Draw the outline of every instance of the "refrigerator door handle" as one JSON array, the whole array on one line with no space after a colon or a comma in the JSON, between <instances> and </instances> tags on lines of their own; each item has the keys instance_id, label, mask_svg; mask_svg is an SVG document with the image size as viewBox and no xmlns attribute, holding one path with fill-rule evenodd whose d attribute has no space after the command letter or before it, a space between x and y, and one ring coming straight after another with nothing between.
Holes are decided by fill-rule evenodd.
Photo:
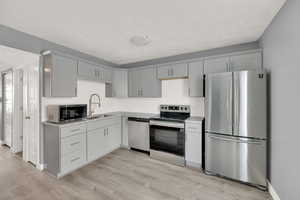
<instances>
[{"instance_id":1,"label":"refrigerator door handle","mask_svg":"<svg viewBox=\"0 0 300 200\"><path fill-rule=\"evenodd\" d=\"M238 133L239 132L240 114L240 80L239 75L240 74L236 73L234 75L234 93L234 112L233 125L233 130L234 134Z\"/></svg>"},{"instance_id":2,"label":"refrigerator door handle","mask_svg":"<svg viewBox=\"0 0 300 200\"><path fill-rule=\"evenodd\" d=\"M209 135L207 136L213 139L224 141L233 142L239 143L254 144L261 145L261 142L259 141L253 141L252 139L248 139L244 140L240 138L238 139L231 139L227 138L224 136L225 137L215 136Z\"/></svg>"},{"instance_id":3,"label":"refrigerator door handle","mask_svg":"<svg viewBox=\"0 0 300 200\"><path fill-rule=\"evenodd\" d=\"M233 96L232 92L233 88L231 87L229 87L229 92L226 94L228 95L227 102L227 110L231 112L228 112L228 116L230 120L228 120L229 124L228 125L230 128L230 130L231 128L233 133L234 130L232 128L233 124L232 125L233 118L232 114L233 115L232 109L233 107L233 103L232 99L233 101L232 94Z\"/></svg>"}]
</instances>

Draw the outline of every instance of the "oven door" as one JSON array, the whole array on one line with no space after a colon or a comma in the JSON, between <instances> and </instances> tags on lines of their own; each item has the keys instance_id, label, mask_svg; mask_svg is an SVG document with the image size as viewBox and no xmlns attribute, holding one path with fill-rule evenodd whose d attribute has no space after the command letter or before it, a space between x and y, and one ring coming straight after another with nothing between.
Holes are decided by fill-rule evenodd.
<instances>
[{"instance_id":1,"label":"oven door","mask_svg":"<svg viewBox=\"0 0 300 200\"><path fill-rule=\"evenodd\" d=\"M185 140L184 123L174 122L161 121L155 120L151 120L150 123L150 149L164 152L174 154L178 156L184 157L185 151Z\"/></svg>"}]
</instances>

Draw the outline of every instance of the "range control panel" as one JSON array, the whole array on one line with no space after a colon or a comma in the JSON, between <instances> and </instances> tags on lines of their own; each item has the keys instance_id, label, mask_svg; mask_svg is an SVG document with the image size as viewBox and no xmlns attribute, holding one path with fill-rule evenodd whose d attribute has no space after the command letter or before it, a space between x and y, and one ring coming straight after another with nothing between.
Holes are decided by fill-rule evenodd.
<instances>
[{"instance_id":1,"label":"range control panel","mask_svg":"<svg viewBox=\"0 0 300 200\"><path fill-rule=\"evenodd\" d=\"M177 112L186 113L190 113L190 106L188 105L160 105L160 111L163 112Z\"/></svg>"}]
</instances>

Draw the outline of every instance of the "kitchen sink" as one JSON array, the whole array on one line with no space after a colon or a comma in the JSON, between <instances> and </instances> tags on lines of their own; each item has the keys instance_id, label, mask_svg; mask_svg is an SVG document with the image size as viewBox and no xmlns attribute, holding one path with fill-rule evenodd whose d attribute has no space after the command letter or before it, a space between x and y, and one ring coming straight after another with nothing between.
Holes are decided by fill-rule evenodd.
<instances>
[{"instance_id":1,"label":"kitchen sink","mask_svg":"<svg viewBox=\"0 0 300 200\"><path fill-rule=\"evenodd\" d=\"M96 119L110 117L113 115L102 114L98 114L100 115L96 115L88 116L87 119Z\"/></svg>"}]
</instances>

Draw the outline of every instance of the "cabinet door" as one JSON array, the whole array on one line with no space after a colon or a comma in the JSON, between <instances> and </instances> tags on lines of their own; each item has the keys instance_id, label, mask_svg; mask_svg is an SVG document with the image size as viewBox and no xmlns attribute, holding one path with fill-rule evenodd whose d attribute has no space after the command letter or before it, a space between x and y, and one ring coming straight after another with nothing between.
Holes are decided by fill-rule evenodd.
<instances>
[{"instance_id":1,"label":"cabinet door","mask_svg":"<svg viewBox=\"0 0 300 200\"><path fill-rule=\"evenodd\" d=\"M53 55L52 75L51 76L51 97L76 97L77 95L77 60L75 60L70 58L57 55Z\"/></svg>"},{"instance_id":2,"label":"cabinet door","mask_svg":"<svg viewBox=\"0 0 300 200\"><path fill-rule=\"evenodd\" d=\"M107 128L108 142L108 152L110 152L120 147L121 145L121 120L120 123L114 124L110 126Z\"/></svg>"},{"instance_id":3,"label":"cabinet door","mask_svg":"<svg viewBox=\"0 0 300 200\"><path fill-rule=\"evenodd\" d=\"M229 71L229 57L222 57L218 58L208 59L204 61L204 74L215 73L225 72Z\"/></svg>"},{"instance_id":4,"label":"cabinet door","mask_svg":"<svg viewBox=\"0 0 300 200\"><path fill-rule=\"evenodd\" d=\"M87 157L88 161L91 161L99 158L104 155L105 155L107 147L107 138L105 134L106 133L105 128L100 128L102 129L98 129L91 131L90 130L87 134Z\"/></svg>"},{"instance_id":5,"label":"cabinet door","mask_svg":"<svg viewBox=\"0 0 300 200\"><path fill-rule=\"evenodd\" d=\"M127 97L128 95L128 72L126 71L114 71L113 76L113 95L115 95L115 97Z\"/></svg>"},{"instance_id":6,"label":"cabinet door","mask_svg":"<svg viewBox=\"0 0 300 200\"><path fill-rule=\"evenodd\" d=\"M106 97L128 97L128 72L124 70L115 70L113 71L112 72L112 83L108 84L106 84Z\"/></svg>"},{"instance_id":7,"label":"cabinet door","mask_svg":"<svg viewBox=\"0 0 300 200\"><path fill-rule=\"evenodd\" d=\"M161 97L161 82L158 78L157 80L157 70L155 67L151 67L151 68L144 69L139 71L139 75L140 79L141 89L140 96L145 97Z\"/></svg>"},{"instance_id":8,"label":"cabinet door","mask_svg":"<svg viewBox=\"0 0 300 200\"><path fill-rule=\"evenodd\" d=\"M188 64L186 63L180 63L178 64L173 64L171 68L171 77L174 78L181 78L188 77Z\"/></svg>"},{"instance_id":9,"label":"cabinet door","mask_svg":"<svg viewBox=\"0 0 300 200\"><path fill-rule=\"evenodd\" d=\"M185 154L185 158L187 162L187 164L192 165L195 167L197 167L201 168L202 158L202 136L201 131L186 131L186 137ZM201 130L201 128L198 129ZM194 128L197 129L199 128ZM201 126L200 124L199 126Z\"/></svg>"},{"instance_id":10,"label":"cabinet door","mask_svg":"<svg viewBox=\"0 0 300 200\"><path fill-rule=\"evenodd\" d=\"M97 81L97 76L96 67L93 65L89 63L81 61L79 61L78 66L78 77L81 79L93 81Z\"/></svg>"},{"instance_id":11,"label":"cabinet door","mask_svg":"<svg viewBox=\"0 0 300 200\"><path fill-rule=\"evenodd\" d=\"M112 70L107 69L103 69L103 82L108 83L112 83Z\"/></svg>"},{"instance_id":12,"label":"cabinet door","mask_svg":"<svg viewBox=\"0 0 300 200\"><path fill-rule=\"evenodd\" d=\"M194 97L203 97L203 61L197 61L199 62L195 62L189 63L189 96Z\"/></svg>"},{"instance_id":13,"label":"cabinet door","mask_svg":"<svg viewBox=\"0 0 300 200\"><path fill-rule=\"evenodd\" d=\"M157 78L160 79L167 79L171 77L171 65L164 65L166 66L162 66L158 67L157 72Z\"/></svg>"},{"instance_id":14,"label":"cabinet door","mask_svg":"<svg viewBox=\"0 0 300 200\"><path fill-rule=\"evenodd\" d=\"M139 75L138 70L133 70L135 71L129 71L128 74L128 96L131 97L139 97L140 95L140 90L141 86L140 83L140 79Z\"/></svg>"},{"instance_id":15,"label":"cabinet door","mask_svg":"<svg viewBox=\"0 0 300 200\"><path fill-rule=\"evenodd\" d=\"M262 56L261 52L254 52L256 53L244 54L233 56L230 59L230 70L232 71L251 70L261 70L262 68Z\"/></svg>"}]
</instances>

